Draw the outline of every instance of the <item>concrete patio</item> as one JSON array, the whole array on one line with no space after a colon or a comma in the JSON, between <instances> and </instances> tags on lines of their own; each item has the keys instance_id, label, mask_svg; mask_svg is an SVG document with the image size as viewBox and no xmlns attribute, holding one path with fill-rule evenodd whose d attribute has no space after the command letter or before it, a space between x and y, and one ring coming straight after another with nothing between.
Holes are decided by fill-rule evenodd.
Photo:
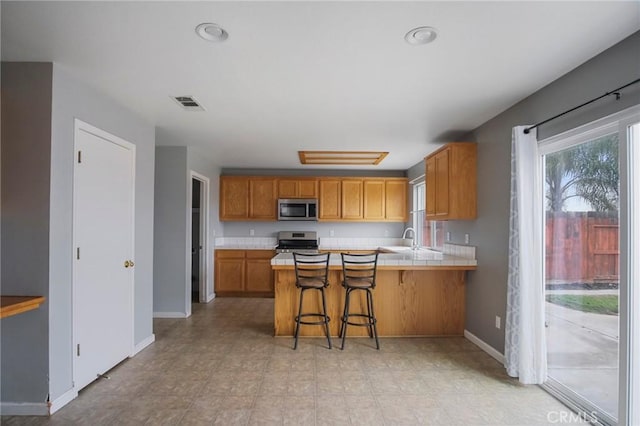
<instances>
[{"instance_id":1,"label":"concrete patio","mask_svg":"<svg viewBox=\"0 0 640 426\"><path fill-rule=\"evenodd\" d=\"M547 327L548 375L555 380L576 391L584 398L591 401L607 414L617 418L618 408L618 355L619 333L619 317L615 315L606 315L582 312L546 302ZM617 294L618 290L578 290L576 291L548 291L547 294L588 294L592 295Z\"/></svg>"}]
</instances>

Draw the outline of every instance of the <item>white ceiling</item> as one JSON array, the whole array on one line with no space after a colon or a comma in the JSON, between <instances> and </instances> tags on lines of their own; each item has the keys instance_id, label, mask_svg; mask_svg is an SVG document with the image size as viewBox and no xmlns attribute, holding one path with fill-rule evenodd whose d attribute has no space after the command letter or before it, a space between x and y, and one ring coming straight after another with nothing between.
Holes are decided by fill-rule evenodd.
<instances>
[{"instance_id":1,"label":"white ceiling","mask_svg":"<svg viewBox=\"0 0 640 426\"><path fill-rule=\"evenodd\" d=\"M374 150L391 151L378 169L407 169L452 136L471 130L640 28L640 2L569 2L259 2L2 2L2 59L12 61L53 61L156 125L158 144L199 146L222 167L283 168L310 167L299 165L297 150ZM408 30L425 24L439 29L439 37L433 44L418 46L407 45L403 37ZM210 43L196 37L194 29L201 22L215 22L228 31L230 37L223 43ZM169 96L193 95L206 107L204 112L184 112Z\"/></svg>"}]
</instances>

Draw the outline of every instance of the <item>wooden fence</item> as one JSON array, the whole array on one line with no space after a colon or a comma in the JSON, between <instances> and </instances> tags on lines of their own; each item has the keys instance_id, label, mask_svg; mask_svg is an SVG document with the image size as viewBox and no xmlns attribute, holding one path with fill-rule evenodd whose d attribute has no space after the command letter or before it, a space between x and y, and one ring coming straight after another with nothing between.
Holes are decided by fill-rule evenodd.
<instances>
[{"instance_id":1,"label":"wooden fence","mask_svg":"<svg viewBox=\"0 0 640 426\"><path fill-rule=\"evenodd\" d=\"M619 278L619 224L617 212L606 213L596 212L547 212L546 219L546 245L545 250L546 256L545 273L547 282L572 283L617 282Z\"/></svg>"}]
</instances>

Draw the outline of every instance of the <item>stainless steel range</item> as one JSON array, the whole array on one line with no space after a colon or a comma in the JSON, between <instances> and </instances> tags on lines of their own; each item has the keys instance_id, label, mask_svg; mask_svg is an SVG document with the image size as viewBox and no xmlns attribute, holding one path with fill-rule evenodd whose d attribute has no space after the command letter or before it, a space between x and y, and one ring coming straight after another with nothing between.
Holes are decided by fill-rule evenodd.
<instances>
[{"instance_id":1,"label":"stainless steel range","mask_svg":"<svg viewBox=\"0 0 640 426\"><path fill-rule=\"evenodd\" d=\"M293 252L309 254L318 253L318 243L317 232L313 231L282 231L278 233L278 245L276 248L276 253L286 253Z\"/></svg>"}]
</instances>

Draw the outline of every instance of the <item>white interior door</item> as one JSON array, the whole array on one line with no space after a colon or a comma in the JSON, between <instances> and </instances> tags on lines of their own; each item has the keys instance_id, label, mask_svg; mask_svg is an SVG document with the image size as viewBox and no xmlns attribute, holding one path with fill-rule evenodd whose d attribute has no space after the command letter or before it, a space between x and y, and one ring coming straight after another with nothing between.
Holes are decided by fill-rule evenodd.
<instances>
[{"instance_id":1,"label":"white interior door","mask_svg":"<svg viewBox=\"0 0 640 426\"><path fill-rule=\"evenodd\" d=\"M133 342L133 287L134 283L133 260L133 222L135 146L114 136L81 122L77 121L75 137L74 198L74 269L73 296L74 384L78 391L131 354Z\"/></svg>"}]
</instances>

